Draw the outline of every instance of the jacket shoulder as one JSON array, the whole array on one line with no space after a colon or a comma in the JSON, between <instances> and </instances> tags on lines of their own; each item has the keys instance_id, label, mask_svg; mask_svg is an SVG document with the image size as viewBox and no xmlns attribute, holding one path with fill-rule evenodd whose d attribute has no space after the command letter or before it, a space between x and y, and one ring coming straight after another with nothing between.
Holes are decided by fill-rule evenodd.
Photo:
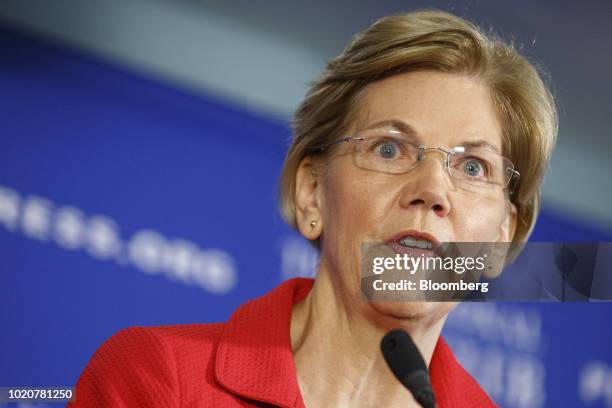
<instances>
[{"instance_id":1,"label":"jacket shoulder","mask_svg":"<svg viewBox=\"0 0 612 408\"><path fill-rule=\"evenodd\" d=\"M226 324L224 323L210 323L206 324L186 324L162 326L142 327L132 327L124 330L144 330L149 331L151 335L156 337L180 357L182 353L188 352L191 347L198 347L198 352L202 353L202 347L213 347L217 344Z\"/></svg>"},{"instance_id":2,"label":"jacket shoulder","mask_svg":"<svg viewBox=\"0 0 612 408\"><path fill-rule=\"evenodd\" d=\"M124 329L114 334L97 349L77 382L75 393L75 401L68 407L113 406L144 406L175 407L190 396L182 390L201 390L214 385L214 357L218 341L224 326L221 322L212 324L191 324L147 327L135 326Z\"/></svg>"}]
</instances>

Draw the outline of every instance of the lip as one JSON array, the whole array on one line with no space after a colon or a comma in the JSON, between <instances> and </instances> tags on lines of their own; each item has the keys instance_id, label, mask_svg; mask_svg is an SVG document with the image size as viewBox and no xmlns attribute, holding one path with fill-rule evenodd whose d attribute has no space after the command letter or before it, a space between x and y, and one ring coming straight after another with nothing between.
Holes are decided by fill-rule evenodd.
<instances>
[{"instance_id":1,"label":"lip","mask_svg":"<svg viewBox=\"0 0 612 408\"><path fill-rule=\"evenodd\" d=\"M409 250L413 252L415 249L408 248L401 245L399 242L406 237L411 237L416 239L420 239L429 241L433 245L431 250L416 249L417 251L432 255L436 253L440 245L440 241L433 235L428 233L415 230L407 230L398 233L394 235L385 241L386 243L391 245L396 251L405 252L405 250Z\"/></svg>"},{"instance_id":2,"label":"lip","mask_svg":"<svg viewBox=\"0 0 612 408\"><path fill-rule=\"evenodd\" d=\"M432 243L432 250L436 250L440 244L440 241L433 235L426 232L422 232L415 230L407 230L396 234L390 238L386 240L386 243L399 243L403 239L408 236L413 238L418 239L426 240Z\"/></svg>"}]
</instances>

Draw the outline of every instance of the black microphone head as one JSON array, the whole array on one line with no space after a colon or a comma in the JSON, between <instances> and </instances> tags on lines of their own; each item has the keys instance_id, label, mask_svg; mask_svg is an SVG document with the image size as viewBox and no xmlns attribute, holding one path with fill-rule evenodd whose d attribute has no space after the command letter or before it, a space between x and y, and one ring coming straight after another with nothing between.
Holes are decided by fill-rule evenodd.
<instances>
[{"instance_id":1,"label":"black microphone head","mask_svg":"<svg viewBox=\"0 0 612 408\"><path fill-rule=\"evenodd\" d=\"M381 350L386 361L389 367L395 376L413 395L416 400L424 407L435 407L433 391L429 378L427 366L418 348L408 333L400 329L395 329L386 334L381 341Z\"/></svg>"},{"instance_id":2,"label":"black microphone head","mask_svg":"<svg viewBox=\"0 0 612 408\"><path fill-rule=\"evenodd\" d=\"M387 333L383 338L381 342L381 349L384 357L392 371L397 376L403 376L412 372L421 370L427 372L427 366L418 348L410 336L406 331L400 329L396 329Z\"/></svg>"}]
</instances>

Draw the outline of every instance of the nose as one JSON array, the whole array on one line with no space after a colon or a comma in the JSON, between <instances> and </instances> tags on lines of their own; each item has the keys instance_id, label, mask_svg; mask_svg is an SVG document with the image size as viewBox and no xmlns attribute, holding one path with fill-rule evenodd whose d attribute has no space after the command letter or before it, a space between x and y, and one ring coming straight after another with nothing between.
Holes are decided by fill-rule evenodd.
<instances>
[{"instance_id":1,"label":"nose","mask_svg":"<svg viewBox=\"0 0 612 408\"><path fill-rule=\"evenodd\" d=\"M448 215L451 209L451 205L448 197L448 193L452 186L444 165L444 159L435 155L426 155L416 168L406 175L408 180L403 188L400 199L400 206L403 208L422 208L428 211L430 210L440 217L444 217Z\"/></svg>"}]
</instances>

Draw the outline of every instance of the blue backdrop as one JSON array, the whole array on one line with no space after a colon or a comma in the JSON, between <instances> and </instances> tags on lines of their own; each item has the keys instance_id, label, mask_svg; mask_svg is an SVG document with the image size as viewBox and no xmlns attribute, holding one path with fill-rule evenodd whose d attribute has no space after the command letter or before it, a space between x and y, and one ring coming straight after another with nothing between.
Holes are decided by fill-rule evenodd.
<instances>
[{"instance_id":1,"label":"blue backdrop","mask_svg":"<svg viewBox=\"0 0 612 408\"><path fill-rule=\"evenodd\" d=\"M0 144L0 386L73 385L95 349L113 333L127 326L225 321L238 304L264 293L288 277L310 275L316 258L309 245L282 223L276 209L276 183L290 133L286 124L134 74L97 59L6 29L0 29L0 117L2 121ZM490 303L461 305L451 316L444 332L463 363L503 407L612 407L612 333L609 303L571 304ZM612 240L612 235L545 207L532 240Z\"/></svg>"}]
</instances>

